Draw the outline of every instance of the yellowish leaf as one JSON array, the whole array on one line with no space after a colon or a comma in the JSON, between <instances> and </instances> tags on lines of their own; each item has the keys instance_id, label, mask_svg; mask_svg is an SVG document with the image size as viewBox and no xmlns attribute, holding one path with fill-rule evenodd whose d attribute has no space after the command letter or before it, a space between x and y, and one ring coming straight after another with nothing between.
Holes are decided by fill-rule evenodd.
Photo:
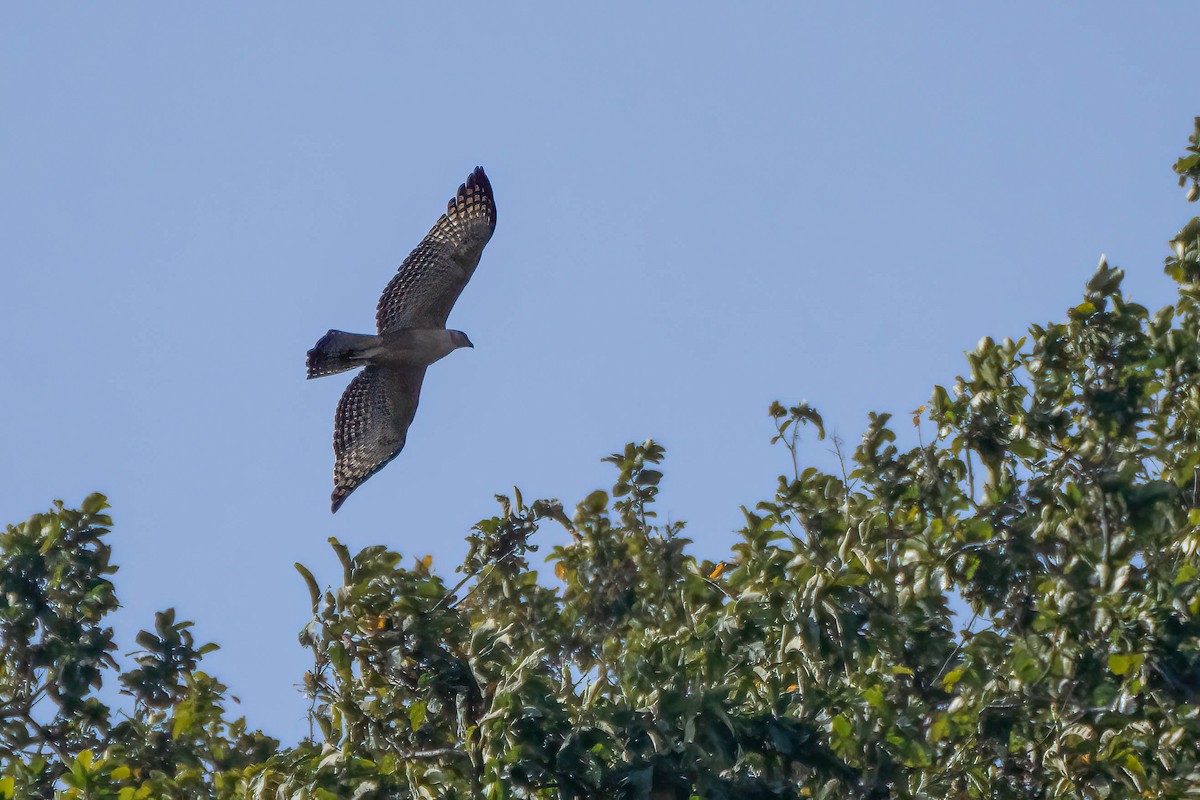
<instances>
[{"instance_id":1,"label":"yellowish leaf","mask_svg":"<svg viewBox=\"0 0 1200 800\"><path fill-rule=\"evenodd\" d=\"M561 580L566 580L567 570L565 566L562 562L557 562L554 568L554 572L557 578Z\"/></svg>"},{"instance_id":2,"label":"yellowish leaf","mask_svg":"<svg viewBox=\"0 0 1200 800\"><path fill-rule=\"evenodd\" d=\"M709 577L710 580L714 580L720 577L726 568L727 564L722 561L713 570L710 574Z\"/></svg>"}]
</instances>

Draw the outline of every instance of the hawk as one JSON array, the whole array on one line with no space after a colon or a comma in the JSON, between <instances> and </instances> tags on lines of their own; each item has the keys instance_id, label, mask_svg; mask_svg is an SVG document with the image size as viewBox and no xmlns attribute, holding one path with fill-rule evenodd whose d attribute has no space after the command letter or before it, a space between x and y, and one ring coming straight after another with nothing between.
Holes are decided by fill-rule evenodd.
<instances>
[{"instance_id":1,"label":"hawk","mask_svg":"<svg viewBox=\"0 0 1200 800\"><path fill-rule=\"evenodd\" d=\"M307 377L311 379L363 367L343 394L336 409L333 442L335 461L331 510L335 513L350 494L401 452L416 409L426 368L458 348L473 346L464 332L444 328L451 309L473 273L496 225L496 209L489 181L482 168L477 166L424 239L405 259L381 295L376 312L377 334L369 335L329 330L307 354Z\"/></svg>"}]
</instances>

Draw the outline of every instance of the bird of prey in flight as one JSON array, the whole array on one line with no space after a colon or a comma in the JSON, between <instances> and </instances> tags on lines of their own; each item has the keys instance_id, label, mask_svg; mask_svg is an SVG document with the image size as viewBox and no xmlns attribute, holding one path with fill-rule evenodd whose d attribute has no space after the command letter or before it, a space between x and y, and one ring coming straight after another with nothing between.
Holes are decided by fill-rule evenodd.
<instances>
[{"instance_id":1,"label":"bird of prey in flight","mask_svg":"<svg viewBox=\"0 0 1200 800\"><path fill-rule=\"evenodd\" d=\"M333 441L335 461L331 511L335 512L355 489L399 454L405 444L407 432L415 414L426 368L458 348L474 346L463 332L444 328L449 313L473 273L496 225L496 209L490 184L482 168L477 166L424 239L405 259L379 298L376 316L378 334L368 335L329 330L307 354L307 375L309 379L363 367L344 392L336 409Z\"/></svg>"}]
</instances>

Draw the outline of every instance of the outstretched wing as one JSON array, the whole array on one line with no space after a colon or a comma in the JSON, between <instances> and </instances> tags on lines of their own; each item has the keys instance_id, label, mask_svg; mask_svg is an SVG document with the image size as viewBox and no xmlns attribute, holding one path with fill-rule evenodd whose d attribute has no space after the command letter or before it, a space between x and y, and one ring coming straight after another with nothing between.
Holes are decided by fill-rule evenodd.
<instances>
[{"instance_id":1,"label":"outstretched wing","mask_svg":"<svg viewBox=\"0 0 1200 800\"><path fill-rule=\"evenodd\" d=\"M416 412L425 367L396 368L371 365L367 367L351 381L339 402L335 416L334 439L335 460L332 511L336 511L354 490L394 458L404 447L408 429Z\"/></svg>"},{"instance_id":2,"label":"outstretched wing","mask_svg":"<svg viewBox=\"0 0 1200 800\"><path fill-rule=\"evenodd\" d=\"M409 254L383 292L377 308L377 326L380 333L403 328L444 328L450 311L475 269L496 225L496 209L489 180L480 166L476 168L448 205L447 209L420 244Z\"/></svg>"}]
</instances>

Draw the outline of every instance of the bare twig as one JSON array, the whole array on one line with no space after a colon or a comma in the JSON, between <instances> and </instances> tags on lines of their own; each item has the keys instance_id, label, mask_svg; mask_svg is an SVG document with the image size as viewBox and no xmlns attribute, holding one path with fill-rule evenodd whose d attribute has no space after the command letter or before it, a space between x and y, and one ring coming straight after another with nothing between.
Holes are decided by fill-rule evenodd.
<instances>
[{"instance_id":1,"label":"bare twig","mask_svg":"<svg viewBox=\"0 0 1200 800\"><path fill-rule=\"evenodd\" d=\"M43 741L55 751L65 763L73 761L71 754L56 741L52 737L49 731L34 719L27 712L21 715L25 722L31 726L41 736Z\"/></svg>"},{"instance_id":2,"label":"bare twig","mask_svg":"<svg viewBox=\"0 0 1200 800\"><path fill-rule=\"evenodd\" d=\"M435 604L431 611L435 611L439 608L452 597L470 580L478 574L478 572L473 572L465 577L461 580Z\"/></svg>"},{"instance_id":3,"label":"bare twig","mask_svg":"<svg viewBox=\"0 0 1200 800\"><path fill-rule=\"evenodd\" d=\"M447 747L421 751L397 752L398 758L411 760L426 759L433 759L447 757L470 757L467 752L453 748Z\"/></svg>"},{"instance_id":4,"label":"bare twig","mask_svg":"<svg viewBox=\"0 0 1200 800\"><path fill-rule=\"evenodd\" d=\"M447 608L453 608L470 597L490 576L497 566L515 555L515 551L506 554L489 565L484 573L470 590L461 598L450 603ZM460 588L466 580L465 578L456 588Z\"/></svg>"},{"instance_id":5,"label":"bare twig","mask_svg":"<svg viewBox=\"0 0 1200 800\"><path fill-rule=\"evenodd\" d=\"M947 657L935 675L932 682L936 683L941 677L946 668L953 659L963 647L964 642L960 641ZM971 632L971 628L980 615L977 610L964 630L964 634Z\"/></svg>"}]
</instances>

